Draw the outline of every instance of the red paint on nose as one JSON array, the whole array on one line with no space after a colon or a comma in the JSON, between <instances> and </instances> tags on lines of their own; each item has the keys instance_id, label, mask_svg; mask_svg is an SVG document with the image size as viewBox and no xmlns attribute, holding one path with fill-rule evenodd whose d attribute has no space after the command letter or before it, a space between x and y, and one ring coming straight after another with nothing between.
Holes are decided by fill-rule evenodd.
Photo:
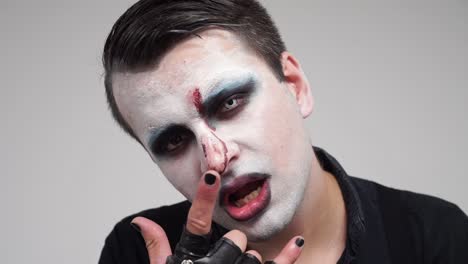
<instances>
[{"instance_id":1,"label":"red paint on nose","mask_svg":"<svg viewBox=\"0 0 468 264\"><path fill-rule=\"evenodd\" d=\"M228 153L227 147L224 141L223 141L217 136L216 135L216 134L212 132L213 136L217 138L221 143L223 147L223 150L222 150L224 157L224 169L223 167L222 171L218 171L221 173L225 171L228 163L227 151Z\"/></svg>"},{"instance_id":2,"label":"red paint on nose","mask_svg":"<svg viewBox=\"0 0 468 264\"><path fill-rule=\"evenodd\" d=\"M204 157L207 158L207 153L205 144L202 144L203 154L204 152Z\"/></svg>"},{"instance_id":3,"label":"red paint on nose","mask_svg":"<svg viewBox=\"0 0 468 264\"><path fill-rule=\"evenodd\" d=\"M203 110L202 99L201 94L199 90L199 88L195 88L195 89L192 93L192 101L195 107L200 114Z\"/></svg>"}]
</instances>

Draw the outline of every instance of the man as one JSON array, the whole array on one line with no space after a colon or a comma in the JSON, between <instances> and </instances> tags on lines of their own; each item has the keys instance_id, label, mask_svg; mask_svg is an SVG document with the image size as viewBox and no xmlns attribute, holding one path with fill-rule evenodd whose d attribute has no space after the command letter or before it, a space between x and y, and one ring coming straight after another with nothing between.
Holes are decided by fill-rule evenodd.
<instances>
[{"instance_id":1,"label":"man","mask_svg":"<svg viewBox=\"0 0 468 264\"><path fill-rule=\"evenodd\" d=\"M106 72L105 82L108 99L113 115L124 130L142 145L170 182L190 201L146 211L130 216L118 223L107 239L99 263L257 263L267 260L281 263L465 263L468 259L465 248L468 242L468 218L456 205L432 197L391 189L372 182L350 177L332 156L323 150L312 146L303 120L312 113L314 104L308 81L295 57L287 51L276 28L263 7L253 0L201 0L195 1L141 0L124 13L114 25L105 45L103 59Z\"/></svg>"}]
</instances>

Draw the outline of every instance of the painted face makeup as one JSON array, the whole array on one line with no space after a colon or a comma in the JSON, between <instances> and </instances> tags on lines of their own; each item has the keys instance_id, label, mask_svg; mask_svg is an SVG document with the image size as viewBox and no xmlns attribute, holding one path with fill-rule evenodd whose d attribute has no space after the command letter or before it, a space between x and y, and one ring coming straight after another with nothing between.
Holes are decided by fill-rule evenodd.
<instances>
[{"instance_id":1,"label":"painted face makeup","mask_svg":"<svg viewBox=\"0 0 468 264\"><path fill-rule=\"evenodd\" d=\"M152 158L169 181L189 200L193 199L199 179L206 170L214 169L221 173L222 187L213 220L229 229L241 229L251 241L267 239L281 230L290 222L302 200L311 172L312 149L297 102L284 83L279 82L265 62L250 51L231 33L215 29L201 32L200 37L191 38L177 45L161 61L158 68L144 73L115 75L114 80L115 97L120 110Z\"/></svg>"},{"instance_id":2,"label":"painted face makeup","mask_svg":"<svg viewBox=\"0 0 468 264\"><path fill-rule=\"evenodd\" d=\"M253 218L261 212L269 204L270 198L270 194L269 185L266 179L268 175L263 175L260 177L254 174L237 177L235 181L224 187L220 195L220 204L231 217L239 221L246 221ZM213 106L216 111L219 107L218 104L227 103L231 110L238 105L239 95L245 95L252 91L255 84L253 78L243 82L232 82L219 87L217 92L214 92L209 98L206 109L211 109ZM210 164L210 157L220 157L224 153L224 163L222 168L208 165L208 169L214 169L222 174L228 165L227 150L226 144L213 132L216 128L207 125L212 130L212 135L223 145L222 152L215 155L207 152L212 149L215 150L220 148L206 147L211 144L203 141L201 143L204 156ZM191 99L195 108L202 117L204 115L204 105L199 89L195 88L192 93ZM211 111L211 115L216 114L215 111ZM208 122L205 117L202 118L208 124ZM211 137L206 137L202 139L208 139Z\"/></svg>"},{"instance_id":3,"label":"painted face makeup","mask_svg":"<svg viewBox=\"0 0 468 264\"><path fill-rule=\"evenodd\" d=\"M239 176L232 182L222 187L220 198L221 196L220 204L230 216L238 221L247 221L254 218L262 212L267 207L270 202L271 194L268 179L272 176L265 174L252 173L247 175Z\"/></svg>"},{"instance_id":4,"label":"painted face makeup","mask_svg":"<svg viewBox=\"0 0 468 264\"><path fill-rule=\"evenodd\" d=\"M202 105L202 98L200 92L198 88L194 88L196 89L192 92L192 101L194 105L198 112L198 113L202 114L203 110Z\"/></svg>"}]
</instances>

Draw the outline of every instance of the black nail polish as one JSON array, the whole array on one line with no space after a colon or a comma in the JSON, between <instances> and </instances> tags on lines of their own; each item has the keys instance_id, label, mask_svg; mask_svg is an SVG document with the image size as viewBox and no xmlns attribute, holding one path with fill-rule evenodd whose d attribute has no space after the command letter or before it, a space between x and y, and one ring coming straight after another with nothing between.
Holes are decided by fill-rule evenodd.
<instances>
[{"instance_id":1,"label":"black nail polish","mask_svg":"<svg viewBox=\"0 0 468 264\"><path fill-rule=\"evenodd\" d=\"M297 238L295 242L295 243L298 247L302 247L304 244L304 239L300 238Z\"/></svg>"},{"instance_id":2,"label":"black nail polish","mask_svg":"<svg viewBox=\"0 0 468 264\"><path fill-rule=\"evenodd\" d=\"M141 229L140 228L137 224L133 223L130 223L130 224L134 229L140 233L141 233Z\"/></svg>"},{"instance_id":3,"label":"black nail polish","mask_svg":"<svg viewBox=\"0 0 468 264\"><path fill-rule=\"evenodd\" d=\"M270 260L271 261L267 261L263 264L277 264L275 262Z\"/></svg>"},{"instance_id":4,"label":"black nail polish","mask_svg":"<svg viewBox=\"0 0 468 264\"><path fill-rule=\"evenodd\" d=\"M209 174L206 174L204 179L206 184L211 185L213 185L215 183L216 179L217 178L213 175L208 173Z\"/></svg>"}]
</instances>

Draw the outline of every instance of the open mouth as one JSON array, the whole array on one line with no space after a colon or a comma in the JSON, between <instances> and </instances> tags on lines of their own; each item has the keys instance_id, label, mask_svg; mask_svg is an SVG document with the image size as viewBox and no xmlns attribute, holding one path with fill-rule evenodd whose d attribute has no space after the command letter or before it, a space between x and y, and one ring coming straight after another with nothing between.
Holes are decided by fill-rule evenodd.
<instances>
[{"instance_id":1,"label":"open mouth","mask_svg":"<svg viewBox=\"0 0 468 264\"><path fill-rule=\"evenodd\" d=\"M240 177L223 189L223 193L222 206L231 217L239 221L246 221L256 216L269 204L270 196L269 184L267 178L268 175L258 174L252 174Z\"/></svg>"},{"instance_id":2,"label":"open mouth","mask_svg":"<svg viewBox=\"0 0 468 264\"><path fill-rule=\"evenodd\" d=\"M263 186L263 181L256 181L249 183L244 187L229 195L229 202L234 204L235 205L240 208L247 204L251 201L258 197L259 194L261 190L262 184Z\"/></svg>"}]
</instances>

